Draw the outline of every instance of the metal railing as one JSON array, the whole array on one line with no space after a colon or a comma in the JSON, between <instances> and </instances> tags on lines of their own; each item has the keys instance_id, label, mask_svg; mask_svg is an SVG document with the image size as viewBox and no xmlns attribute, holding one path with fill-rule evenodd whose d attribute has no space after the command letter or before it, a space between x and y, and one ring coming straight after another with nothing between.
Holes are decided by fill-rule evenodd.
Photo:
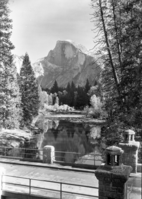
<instances>
[{"instance_id":1,"label":"metal railing","mask_svg":"<svg viewBox=\"0 0 142 199\"><path fill-rule=\"evenodd\" d=\"M43 150L41 149L42 150L31 148L20 148L4 147L0 147L0 157L14 158L23 160L24 159L35 161L42 161L43 157ZM67 162L68 163L73 163L77 163L77 162L81 164L86 162L87 161L91 161L93 166L93 163L95 166L95 157L100 157L100 154L91 154L87 156L89 157L83 157L86 156L80 153L74 152L56 151L55 152L55 158L54 156L55 161L62 162L62 163L66 162L66 156L68 156L72 155L71 161L69 162L69 158Z\"/></svg>"},{"instance_id":2,"label":"metal railing","mask_svg":"<svg viewBox=\"0 0 142 199\"><path fill-rule=\"evenodd\" d=\"M53 181L49 180L44 180L33 178L20 177L16 176L6 175L2 175L1 178L1 187L2 193L4 192L17 193L29 195L34 195L38 196L59 198L61 199L68 195L69 196L73 196L77 195L80 196L84 196L88 198L98 198L98 187L70 183Z\"/></svg>"},{"instance_id":3,"label":"metal railing","mask_svg":"<svg viewBox=\"0 0 142 199\"><path fill-rule=\"evenodd\" d=\"M42 149L28 148L20 148L4 147L0 147L0 157L3 157L12 158L24 160L23 159L29 160L42 162L43 158L43 151ZM80 153L73 152L59 151L55 151L55 162L60 162L64 163L81 164L86 163L87 165L87 161L91 161L93 166L94 164L95 166L96 157L101 157L104 159L103 156L100 156L100 154L92 154L87 156L89 157L83 157L86 156ZM138 163L142 163L141 151L142 147L140 147L138 153ZM75 157L71 159L71 162L69 162L69 160L66 162L66 158L65 157L67 153L70 157L71 154ZM11 150L11 154L10 152Z\"/></svg>"},{"instance_id":4,"label":"metal railing","mask_svg":"<svg viewBox=\"0 0 142 199\"><path fill-rule=\"evenodd\" d=\"M31 148L27 149L28 148L20 148L4 147L0 147L0 156L7 157L9 157L21 159L26 158L33 159L37 159L36 154L37 152L38 154L40 150Z\"/></svg>"}]
</instances>

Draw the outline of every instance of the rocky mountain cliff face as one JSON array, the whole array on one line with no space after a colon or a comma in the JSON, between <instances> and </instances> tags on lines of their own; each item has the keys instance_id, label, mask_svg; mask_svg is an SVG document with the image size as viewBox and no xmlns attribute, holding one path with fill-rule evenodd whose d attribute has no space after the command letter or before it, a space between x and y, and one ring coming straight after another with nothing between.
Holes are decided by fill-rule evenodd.
<instances>
[{"instance_id":1,"label":"rocky mountain cliff face","mask_svg":"<svg viewBox=\"0 0 142 199\"><path fill-rule=\"evenodd\" d=\"M73 81L76 85L84 86L86 83L87 78L92 86L93 85L95 80L98 80L100 76L101 68L96 62L94 58L84 47L80 45L76 45L76 44L70 41L58 41L56 44L55 48L49 52L49 54L45 57L39 60L35 63L33 64L33 68L42 88L51 88L55 81L56 80L59 86L66 87L68 83Z\"/></svg>"}]
</instances>

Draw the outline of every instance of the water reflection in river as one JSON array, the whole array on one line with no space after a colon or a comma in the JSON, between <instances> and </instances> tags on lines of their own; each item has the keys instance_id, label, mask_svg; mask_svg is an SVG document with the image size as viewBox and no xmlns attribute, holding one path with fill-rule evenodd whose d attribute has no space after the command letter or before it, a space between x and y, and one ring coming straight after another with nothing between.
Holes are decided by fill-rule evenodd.
<instances>
[{"instance_id":1,"label":"water reflection in river","mask_svg":"<svg viewBox=\"0 0 142 199\"><path fill-rule=\"evenodd\" d=\"M102 127L90 124L79 123L62 120L45 120L47 121L43 123L45 124L39 124L40 128L44 128L44 132L38 136L37 146L40 150L41 149L46 145L51 145L55 147L55 151L58 151L57 155L57 159L61 161L66 161L66 162L70 161L74 162L76 158L77 158L75 154L69 152L75 152L81 154L78 156L83 156L87 154L94 153L101 154L102 152L101 137L100 132Z\"/></svg>"}]
</instances>

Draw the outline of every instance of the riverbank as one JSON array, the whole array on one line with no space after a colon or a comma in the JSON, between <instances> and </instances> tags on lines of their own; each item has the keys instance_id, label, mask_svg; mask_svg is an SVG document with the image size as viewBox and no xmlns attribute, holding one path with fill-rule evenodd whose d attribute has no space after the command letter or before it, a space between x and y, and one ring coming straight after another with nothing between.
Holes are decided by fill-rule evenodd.
<instances>
[{"instance_id":1,"label":"riverbank","mask_svg":"<svg viewBox=\"0 0 142 199\"><path fill-rule=\"evenodd\" d=\"M75 111L77 112L67 112L69 113L65 112L60 113L58 112L46 112L46 114L42 112L39 113L41 114L39 115L44 116L45 119L56 120L64 120L69 121L75 123L83 123L96 124L101 125L106 123L106 120L100 119L96 119L86 116L86 114L84 114L84 113L80 111Z\"/></svg>"}]
</instances>

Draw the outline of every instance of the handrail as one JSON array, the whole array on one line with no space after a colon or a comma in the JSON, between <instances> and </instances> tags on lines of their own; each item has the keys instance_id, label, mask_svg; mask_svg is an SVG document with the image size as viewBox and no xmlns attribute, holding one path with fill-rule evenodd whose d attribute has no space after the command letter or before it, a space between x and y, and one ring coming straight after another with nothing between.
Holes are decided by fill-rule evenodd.
<instances>
[{"instance_id":1,"label":"handrail","mask_svg":"<svg viewBox=\"0 0 142 199\"><path fill-rule=\"evenodd\" d=\"M31 160L36 160L34 161L41 160L40 157L42 154L39 153L44 151L43 150L43 149L26 148L20 148L4 147L0 147L0 153L2 148L4 150L2 155L1 153L0 156L1 157L6 157L23 159L25 158ZM55 151L55 161L62 161L58 159L63 158L65 157L62 157L62 153L63 154L72 154L76 155L76 157L75 161L82 161L84 162L86 160L94 161L94 158L91 157L97 157L102 155L98 154L89 154L89 156L87 157L82 157L84 156L80 153L74 152L58 151ZM15 150L19 151L20 153L20 154L12 156L11 154L7 154L8 150L8 149ZM71 163L73 163L72 160ZM61 155L59 155L60 153ZM62 162L64 162L63 160Z\"/></svg>"},{"instance_id":2,"label":"handrail","mask_svg":"<svg viewBox=\"0 0 142 199\"><path fill-rule=\"evenodd\" d=\"M21 177L17 176L7 175L3 174L1 177L1 186L2 184L1 188L3 192L4 191L3 184L14 185L12 186L28 187L28 194L31 195L35 195L33 194L32 193L32 189L46 190L50 190L55 192L59 192L60 194L60 199L62 199L62 195L63 193L77 195L83 196L94 197L98 198L98 196L87 194L82 193L78 193L74 191L71 192L67 190L63 189L63 185L75 186L80 187L95 189L98 189L98 187L91 186L85 185L75 184L73 183L59 182L51 180L43 180L35 178ZM59 185L59 189L55 189L39 187L35 186L32 185L32 181L34 181L54 183ZM8 177L21 179L21 180L25 179L29 181L28 185L15 183L9 182L4 181L4 177ZM10 191L8 192L12 192L16 193L14 191ZM41 194L40 196L42 196Z\"/></svg>"},{"instance_id":3,"label":"handrail","mask_svg":"<svg viewBox=\"0 0 142 199\"><path fill-rule=\"evenodd\" d=\"M83 185L71 183L62 182L58 182L53 180L47 180L35 178L22 177L10 175L6 175L4 174L1 176L12 177L22 179L27 179L28 180L29 179L37 181L48 182L49 182L53 183L51 182L59 184L60 183L67 185L77 186L90 188L94 188L98 189L98 187L91 186L87 185Z\"/></svg>"},{"instance_id":4,"label":"handrail","mask_svg":"<svg viewBox=\"0 0 142 199\"><path fill-rule=\"evenodd\" d=\"M29 148L21 148L23 147L18 148L8 147L3 146L5 147L1 146L0 145L0 149L10 149L21 150L25 150L29 151L27 150L32 151L38 151L36 152L40 151L43 151L43 149ZM81 153L75 152L61 151L55 151L55 153L63 153L70 154L83 155ZM93 154L93 156L100 156L100 154ZM27 154L31 154L33 153L29 153Z\"/></svg>"},{"instance_id":5,"label":"handrail","mask_svg":"<svg viewBox=\"0 0 142 199\"><path fill-rule=\"evenodd\" d=\"M11 149L24 150L38 151L43 151L43 149L33 148L21 148L23 147L18 148L10 147L0 146L0 149ZM61 151L56 151L54 152L61 153L68 153L77 154L81 155L81 153L75 152ZM101 155L99 154L94 154L97 155Z\"/></svg>"}]
</instances>

